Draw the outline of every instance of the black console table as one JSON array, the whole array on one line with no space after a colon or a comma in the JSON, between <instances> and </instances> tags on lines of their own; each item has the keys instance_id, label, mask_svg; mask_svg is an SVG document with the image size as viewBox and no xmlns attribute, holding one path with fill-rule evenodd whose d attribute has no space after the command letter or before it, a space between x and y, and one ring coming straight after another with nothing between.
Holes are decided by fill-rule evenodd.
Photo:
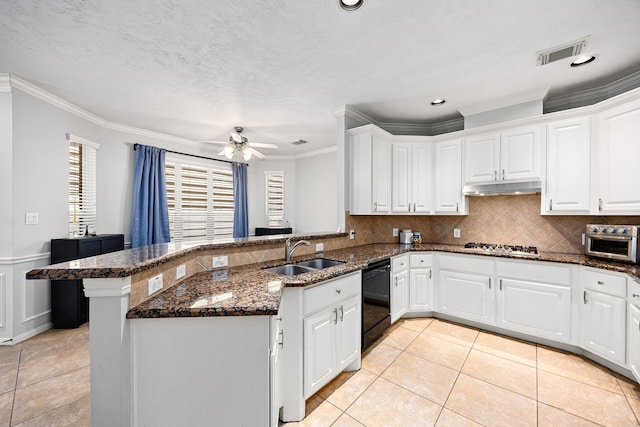
<instances>
[{"instance_id":1,"label":"black console table","mask_svg":"<svg viewBox=\"0 0 640 427\"><path fill-rule=\"evenodd\" d=\"M83 280L51 280L51 317L54 328L76 328L89 320L89 309L88 298L84 295ZM102 235L73 238L51 239L51 263L54 264L108 253L124 249L124 234L108 234Z\"/></svg>"}]
</instances>

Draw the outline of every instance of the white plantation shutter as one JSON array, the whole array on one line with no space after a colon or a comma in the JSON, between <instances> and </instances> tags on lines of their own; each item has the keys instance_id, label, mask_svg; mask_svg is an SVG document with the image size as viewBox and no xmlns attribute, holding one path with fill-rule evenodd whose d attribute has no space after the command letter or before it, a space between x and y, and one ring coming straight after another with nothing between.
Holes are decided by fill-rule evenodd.
<instances>
[{"instance_id":1,"label":"white plantation shutter","mask_svg":"<svg viewBox=\"0 0 640 427\"><path fill-rule=\"evenodd\" d=\"M171 241L176 242L219 239L233 237L233 219L234 207L232 169L214 168L198 165L193 165L167 159L165 163L165 172L170 223Z\"/></svg>"},{"instance_id":2,"label":"white plantation shutter","mask_svg":"<svg viewBox=\"0 0 640 427\"><path fill-rule=\"evenodd\" d=\"M90 233L96 233L96 175L97 149L99 145L79 138L72 135L68 135L69 145L69 229L70 235L84 235L88 227Z\"/></svg>"},{"instance_id":3,"label":"white plantation shutter","mask_svg":"<svg viewBox=\"0 0 640 427\"><path fill-rule=\"evenodd\" d=\"M284 172L279 171L277 172L265 172L266 198L266 209L267 227L280 227L284 226Z\"/></svg>"}]
</instances>

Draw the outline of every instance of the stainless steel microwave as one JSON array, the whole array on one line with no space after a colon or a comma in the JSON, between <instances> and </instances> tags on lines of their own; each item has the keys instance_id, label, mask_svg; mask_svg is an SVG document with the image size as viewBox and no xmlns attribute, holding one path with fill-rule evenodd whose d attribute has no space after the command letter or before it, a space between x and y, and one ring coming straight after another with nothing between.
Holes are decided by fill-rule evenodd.
<instances>
[{"instance_id":1,"label":"stainless steel microwave","mask_svg":"<svg viewBox=\"0 0 640 427\"><path fill-rule=\"evenodd\" d=\"M615 261L631 263L638 263L638 226L624 225L610 225L588 224L586 228L585 254L589 256Z\"/></svg>"}]
</instances>

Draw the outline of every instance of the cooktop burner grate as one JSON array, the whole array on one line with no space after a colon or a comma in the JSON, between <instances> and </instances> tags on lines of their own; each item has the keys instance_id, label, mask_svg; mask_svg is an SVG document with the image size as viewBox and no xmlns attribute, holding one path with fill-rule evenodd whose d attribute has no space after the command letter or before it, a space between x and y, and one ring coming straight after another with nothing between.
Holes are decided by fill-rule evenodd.
<instances>
[{"instance_id":1,"label":"cooktop burner grate","mask_svg":"<svg viewBox=\"0 0 640 427\"><path fill-rule=\"evenodd\" d=\"M491 244L470 242L465 244L465 248L480 252L495 254L499 254L519 256L538 257L539 253L536 247L532 246L512 245Z\"/></svg>"}]
</instances>

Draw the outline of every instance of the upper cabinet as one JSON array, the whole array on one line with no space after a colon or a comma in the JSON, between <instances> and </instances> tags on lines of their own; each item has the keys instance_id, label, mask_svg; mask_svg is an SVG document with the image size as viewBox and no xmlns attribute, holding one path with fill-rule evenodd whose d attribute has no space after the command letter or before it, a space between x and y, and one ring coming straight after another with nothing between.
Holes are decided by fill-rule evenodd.
<instances>
[{"instance_id":1,"label":"upper cabinet","mask_svg":"<svg viewBox=\"0 0 640 427\"><path fill-rule=\"evenodd\" d=\"M465 139L465 184L511 181L541 180L541 166L540 157L542 134L540 125L525 127L507 130L501 132L470 137Z\"/></svg>"},{"instance_id":2,"label":"upper cabinet","mask_svg":"<svg viewBox=\"0 0 640 427\"><path fill-rule=\"evenodd\" d=\"M433 145L425 142L394 142L392 150L392 213L431 213L433 209L432 197L433 191Z\"/></svg>"},{"instance_id":3,"label":"upper cabinet","mask_svg":"<svg viewBox=\"0 0 640 427\"><path fill-rule=\"evenodd\" d=\"M351 205L350 210L351 214L382 214L390 212L391 192L391 134L373 125L369 125L349 130L350 137L351 181L350 195Z\"/></svg>"},{"instance_id":4,"label":"upper cabinet","mask_svg":"<svg viewBox=\"0 0 640 427\"><path fill-rule=\"evenodd\" d=\"M594 164L597 168L597 180L592 207L594 213L606 215L613 214L640 214L640 168L637 163L640 158L640 102L638 101L607 110L597 116L597 141L594 152Z\"/></svg>"},{"instance_id":5,"label":"upper cabinet","mask_svg":"<svg viewBox=\"0 0 640 427\"><path fill-rule=\"evenodd\" d=\"M589 117L573 119L549 123L547 127L546 152L546 185L543 189L542 213L564 215L573 214L582 215L589 214L590 208L590 146L591 142Z\"/></svg>"},{"instance_id":6,"label":"upper cabinet","mask_svg":"<svg viewBox=\"0 0 640 427\"><path fill-rule=\"evenodd\" d=\"M434 209L435 213L450 214L466 214L466 199L463 195L462 190L462 142L459 138L454 140L442 141L435 143L435 200Z\"/></svg>"}]
</instances>

